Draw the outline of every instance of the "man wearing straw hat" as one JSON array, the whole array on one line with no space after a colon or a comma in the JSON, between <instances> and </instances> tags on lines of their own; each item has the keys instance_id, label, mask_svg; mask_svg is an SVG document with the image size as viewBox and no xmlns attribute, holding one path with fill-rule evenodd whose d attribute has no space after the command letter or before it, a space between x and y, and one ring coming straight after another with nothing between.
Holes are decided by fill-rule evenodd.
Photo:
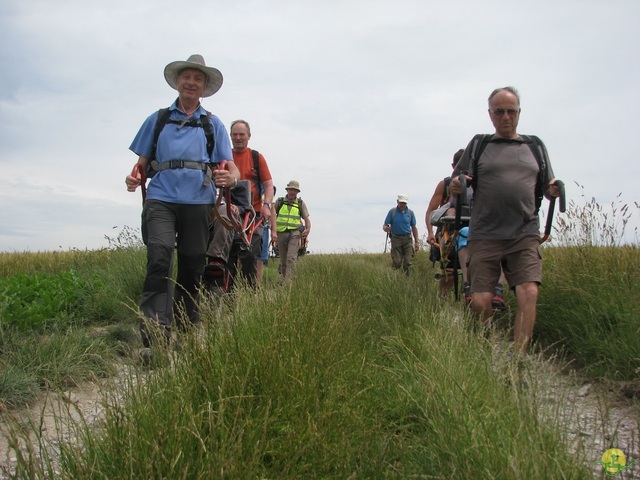
<instances>
[{"instance_id":1,"label":"man wearing straw hat","mask_svg":"<svg viewBox=\"0 0 640 480\"><path fill-rule=\"evenodd\" d=\"M240 174L233 161L229 136L221 120L204 109L199 100L217 93L223 82L222 75L218 69L207 66L202 55L191 55L188 60L169 63L164 70L164 76L168 84L178 92L178 97L169 108L151 114L142 125L129 148L139 157L131 175L126 176L127 189L132 192L142 185L149 164L153 167L142 214L142 236L147 248L147 273L144 283L140 306L142 312L141 335L144 348L142 360L151 358L149 348L156 337L168 342L170 335L170 327L174 319L184 328L199 322L198 301L202 270L205 263L210 218L216 199L216 187L229 187L237 184ZM173 260L177 246L178 278L173 282ZM213 165L227 160L227 170L213 170ZM162 126L158 134L156 128Z\"/></svg>"}]
</instances>

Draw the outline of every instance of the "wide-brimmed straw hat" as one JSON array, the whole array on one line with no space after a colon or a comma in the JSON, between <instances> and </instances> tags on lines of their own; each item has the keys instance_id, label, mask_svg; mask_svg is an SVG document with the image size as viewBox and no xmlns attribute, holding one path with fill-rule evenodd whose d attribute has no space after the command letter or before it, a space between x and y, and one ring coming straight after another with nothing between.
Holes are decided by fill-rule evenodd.
<instances>
[{"instance_id":1,"label":"wide-brimmed straw hat","mask_svg":"<svg viewBox=\"0 0 640 480\"><path fill-rule=\"evenodd\" d=\"M287 184L286 189L293 189L298 191L299 193L300 191L299 182L295 180L292 180Z\"/></svg>"},{"instance_id":2,"label":"wide-brimmed straw hat","mask_svg":"<svg viewBox=\"0 0 640 480\"><path fill-rule=\"evenodd\" d=\"M222 85L223 81L223 77L220 71L215 68L206 66L204 58L198 54L193 54L185 61L175 61L167 65L164 70L164 76L167 82L172 88L177 90L177 79L180 72L187 68L191 68L199 70L204 73L207 78L205 89L202 96L209 97L218 91Z\"/></svg>"}]
</instances>

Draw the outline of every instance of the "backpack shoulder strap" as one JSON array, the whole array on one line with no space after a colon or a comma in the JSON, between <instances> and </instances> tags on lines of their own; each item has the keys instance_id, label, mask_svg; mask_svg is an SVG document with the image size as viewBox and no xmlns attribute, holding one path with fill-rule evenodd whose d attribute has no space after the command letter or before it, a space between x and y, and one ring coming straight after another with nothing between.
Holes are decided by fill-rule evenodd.
<instances>
[{"instance_id":1,"label":"backpack shoulder strap","mask_svg":"<svg viewBox=\"0 0 640 480\"><path fill-rule=\"evenodd\" d=\"M536 135L519 135L531 150L539 166L535 190L536 202L536 208L535 213L537 214L542 202L544 194L543 190L544 182L546 176L548 161L546 150L541 140ZM469 174L472 178L471 186L475 189L477 188L478 172L477 168L479 159L487 144L492 141L494 135L488 134L480 134L473 138L469 164L470 168Z\"/></svg>"},{"instance_id":2,"label":"backpack shoulder strap","mask_svg":"<svg viewBox=\"0 0 640 480\"><path fill-rule=\"evenodd\" d=\"M178 130L184 127L197 128L201 128L204 130L206 142L206 147L209 158L214 150L215 142L213 127L210 120L211 114L207 110L205 114L200 115L199 119L191 118L187 120L181 120L168 118L164 123L170 123L178 125Z\"/></svg>"},{"instance_id":3,"label":"backpack shoulder strap","mask_svg":"<svg viewBox=\"0 0 640 480\"><path fill-rule=\"evenodd\" d=\"M535 190L536 200L536 209L535 213L537 214L542 202L544 195L544 182L546 178L547 172L548 159L546 149L540 138L534 135L520 135L531 150L539 166Z\"/></svg>"},{"instance_id":4,"label":"backpack shoulder strap","mask_svg":"<svg viewBox=\"0 0 640 480\"><path fill-rule=\"evenodd\" d=\"M147 168L147 175L150 179L156 172L155 164L157 147L159 136L166 124L170 122L171 109L167 108L158 110L158 115L155 126L152 147L148 158L149 162ZM213 129L210 119L211 113L206 110L206 114L200 115L200 124L192 120L189 122L175 122L182 125L197 126L202 126L205 133L208 156L211 157L215 145L215 141Z\"/></svg>"},{"instance_id":5,"label":"backpack shoulder strap","mask_svg":"<svg viewBox=\"0 0 640 480\"><path fill-rule=\"evenodd\" d=\"M160 134L167 122L171 114L170 108L163 108L158 111L158 115L155 126L154 131L153 141L151 151L149 157L149 162L155 160L158 140Z\"/></svg>"},{"instance_id":6,"label":"backpack shoulder strap","mask_svg":"<svg viewBox=\"0 0 640 480\"><path fill-rule=\"evenodd\" d=\"M477 168L479 159L487 145L494 136L491 134L477 134L472 138L468 175L472 177L471 185L475 190L477 183Z\"/></svg>"},{"instance_id":7,"label":"backpack shoulder strap","mask_svg":"<svg viewBox=\"0 0 640 480\"><path fill-rule=\"evenodd\" d=\"M253 161L253 168L255 172L255 182L257 190L261 197L264 193L264 188L261 179L260 175L259 160L259 151L251 149L251 153Z\"/></svg>"},{"instance_id":8,"label":"backpack shoulder strap","mask_svg":"<svg viewBox=\"0 0 640 480\"><path fill-rule=\"evenodd\" d=\"M546 169L547 160L546 155L547 157L546 150L540 138L534 135L520 135L524 142L528 145L536 159L542 170L543 166Z\"/></svg>"},{"instance_id":9,"label":"backpack shoulder strap","mask_svg":"<svg viewBox=\"0 0 640 480\"><path fill-rule=\"evenodd\" d=\"M251 151L253 162L254 169L256 172L257 178L257 182L260 183L259 164L259 152L256 150L251 149Z\"/></svg>"},{"instance_id":10,"label":"backpack shoulder strap","mask_svg":"<svg viewBox=\"0 0 640 480\"><path fill-rule=\"evenodd\" d=\"M159 136L168 121L172 111L168 108L163 108L158 110L158 114L154 130L152 145L149 155L146 170L146 175L148 179L154 176L156 172L155 166L157 165L156 156L157 147Z\"/></svg>"},{"instance_id":11,"label":"backpack shoulder strap","mask_svg":"<svg viewBox=\"0 0 640 480\"><path fill-rule=\"evenodd\" d=\"M275 205L276 216L277 215L278 215L284 203L284 197L280 197L276 200Z\"/></svg>"},{"instance_id":12,"label":"backpack shoulder strap","mask_svg":"<svg viewBox=\"0 0 640 480\"><path fill-rule=\"evenodd\" d=\"M214 149L215 144L215 140L214 136L213 127L210 120L211 112L207 111L206 110L206 114L201 115L200 118L205 134L206 140L207 141L206 146L209 158L210 158Z\"/></svg>"},{"instance_id":13,"label":"backpack shoulder strap","mask_svg":"<svg viewBox=\"0 0 640 480\"><path fill-rule=\"evenodd\" d=\"M442 196L440 203L442 205L444 205L447 201L451 195L450 194L449 187L450 189L451 176L448 176L443 179L444 185Z\"/></svg>"}]
</instances>

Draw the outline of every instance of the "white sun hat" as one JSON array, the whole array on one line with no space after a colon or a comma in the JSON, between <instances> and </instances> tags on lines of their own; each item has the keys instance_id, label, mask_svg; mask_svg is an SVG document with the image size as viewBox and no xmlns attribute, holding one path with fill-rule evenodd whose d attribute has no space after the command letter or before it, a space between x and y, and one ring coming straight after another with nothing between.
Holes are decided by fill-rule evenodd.
<instances>
[{"instance_id":1,"label":"white sun hat","mask_svg":"<svg viewBox=\"0 0 640 480\"><path fill-rule=\"evenodd\" d=\"M223 81L223 77L220 71L215 68L206 66L204 58L198 54L193 54L185 61L175 61L167 65L164 70L164 76L167 82L172 88L177 90L177 79L180 72L187 68L191 68L196 69L204 73L207 78L205 89L203 93L203 97L209 97L218 91L222 85Z\"/></svg>"}]
</instances>

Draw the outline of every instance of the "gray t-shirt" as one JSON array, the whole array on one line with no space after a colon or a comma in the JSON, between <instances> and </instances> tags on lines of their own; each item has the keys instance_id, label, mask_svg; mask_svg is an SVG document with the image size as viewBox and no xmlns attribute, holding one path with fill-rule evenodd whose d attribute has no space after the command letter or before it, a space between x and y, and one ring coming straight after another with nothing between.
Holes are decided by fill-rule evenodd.
<instances>
[{"instance_id":1,"label":"gray t-shirt","mask_svg":"<svg viewBox=\"0 0 640 480\"><path fill-rule=\"evenodd\" d=\"M539 218L536 212L535 189L539 170L539 166L529 146L521 142L489 142L477 162L477 184L474 193L469 229L469 240L512 240L528 236L540 236ZM453 175L457 176L461 171L469 171L471 142L456 167ZM545 191L553 175L551 165L547 163L545 185Z\"/></svg>"}]
</instances>

